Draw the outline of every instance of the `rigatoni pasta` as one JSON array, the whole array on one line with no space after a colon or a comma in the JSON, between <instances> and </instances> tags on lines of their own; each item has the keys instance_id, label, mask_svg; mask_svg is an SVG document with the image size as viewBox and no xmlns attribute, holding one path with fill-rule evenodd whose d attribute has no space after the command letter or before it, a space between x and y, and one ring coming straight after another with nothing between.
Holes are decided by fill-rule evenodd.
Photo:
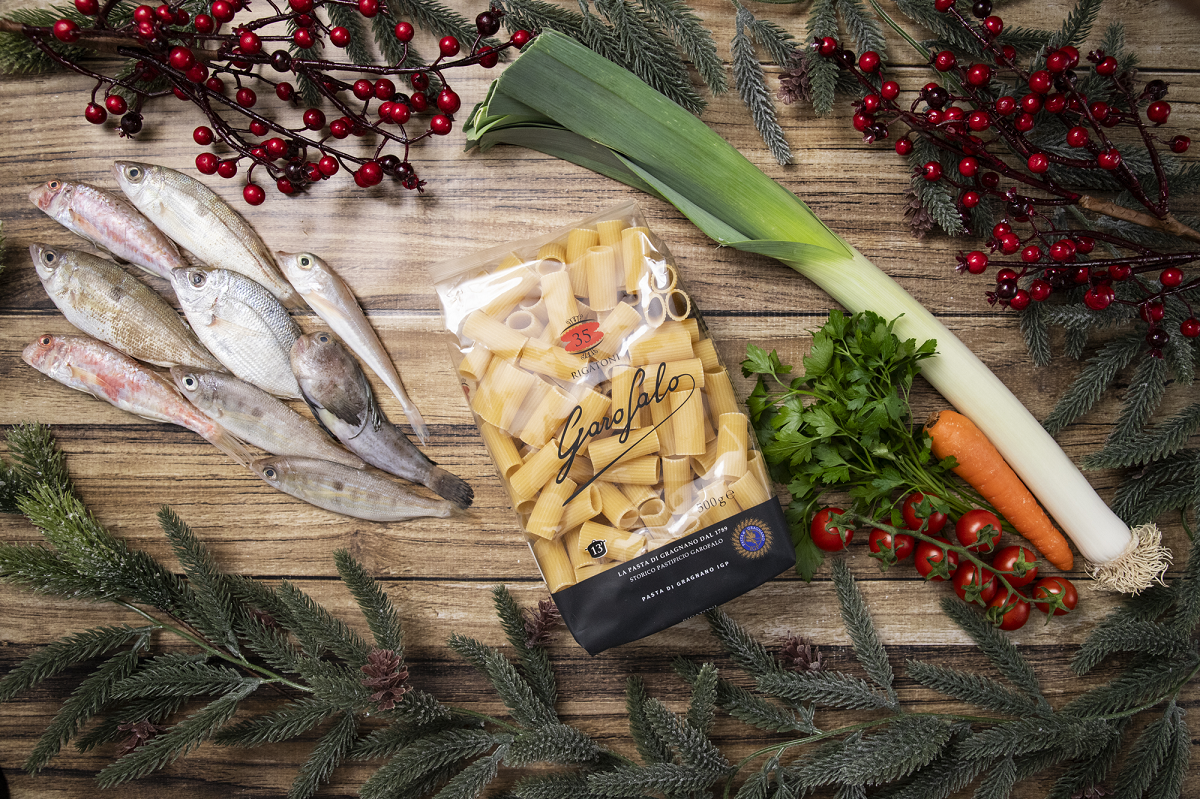
<instances>
[{"instance_id":1,"label":"rigatoni pasta","mask_svg":"<svg viewBox=\"0 0 1200 799\"><path fill-rule=\"evenodd\" d=\"M745 591L786 568L794 561L784 519L730 378L680 278L679 268L632 203L541 239L505 245L436 270L435 281L453 343L454 362L484 439L544 577L575 636L592 652L673 624L660 612L639 615L631 606L617 613L606 607L611 591L627 602L657 607L663 595L694 597L666 615L676 621Z\"/></svg>"}]
</instances>

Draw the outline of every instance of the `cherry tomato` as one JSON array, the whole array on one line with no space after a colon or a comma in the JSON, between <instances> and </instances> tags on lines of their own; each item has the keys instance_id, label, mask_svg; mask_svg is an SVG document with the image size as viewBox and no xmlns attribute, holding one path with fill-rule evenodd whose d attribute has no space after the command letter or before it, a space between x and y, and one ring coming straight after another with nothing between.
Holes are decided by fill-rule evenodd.
<instances>
[{"instance_id":1,"label":"cherry tomato","mask_svg":"<svg viewBox=\"0 0 1200 799\"><path fill-rule=\"evenodd\" d=\"M905 524L909 529L919 530L926 518L917 507L927 496L919 492L914 492L906 497L902 506L902 513ZM938 533L946 525L947 515L932 509L928 514L926 532L931 535ZM930 494L929 499L935 499Z\"/></svg>"},{"instance_id":2,"label":"cherry tomato","mask_svg":"<svg viewBox=\"0 0 1200 799\"><path fill-rule=\"evenodd\" d=\"M972 509L961 516L955 526L956 537L962 545L973 552L990 552L995 548L1001 533L1001 522L993 513L983 509ZM984 531L989 527L993 528L989 531Z\"/></svg>"},{"instance_id":3,"label":"cherry tomato","mask_svg":"<svg viewBox=\"0 0 1200 799\"><path fill-rule=\"evenodd\" d=\"M954 572L952 579L954 589L960 598L968 602L985 606L994 598L997 588L997 584L994 574L989 571L979 569L974 563L964 562L959 565Z\"/></svg>"},{"instance_id":4,"label":"cherry tomato","mask_svg":"<svg viewBox=\"0 0 1200 799\"><path fill-rule=\"evenodd\" d=\"M1068 579L1060 576L1053 576L1040 579L1034 586L1032 592L1034 603L1038 609L1048 615L1053 607L1053 615L1065 615L1076 607L1078 600L1077 589Z\"/></svg>"},{"instance_id":5,"label":"cherry tomato","mask_svg":"<svg viewBox=\"0 0 1200 799\"><path fill-rule=\"evenodd\" d=\"M989 603L988 618L1002 630L1010 631L1018 629L1026 623L1030 614L1030 604L1024 598L1017 594L1009 595L1005 593L998 593Z\"/></svg>"},{"instance_id":6,"label":"cherry tomato","mask_svg":"<svg viewBox=\"0 0 1200 799\"><path fill-rule=\"evenodd\" d=\"M922 541L916 544L915 555L915 567L918 573L928 581L942 581L946 579L956 570L959 564L959 557L957 552L948 550L930 542ZM943 538L936 539L949 547L949 541Z\"/></svg>"},{"instance_id":7,"label":"cherry tomato","mask_svg":"<svg viewBox=\"0 0 1200 799\"><path fill-rule=\"evenodd\" d=\"M819 511L814 517L810 526L810 534L815 545L822 550L830 552L840 551L846 547L852 538L854 531L848 527L836 525L837 519L845 511L836 507L828 507ZM832 516L835 524L827 529Z\"/></svg>"},{"instance_id":8,"label":"cherry tomato","mask_svg":"<svg viewBox=\"0 0 1200 799\"><path fill-rule=\"evenodd\" d=\"M868 543L872 556L880 560L884 569L906 559L912 554L914 547L914 537L904 534L894 534L878 528L873 528L869 534Z\"/></svg>"},{"instance_id":9,"label":"cherry tomato","mask_svg":"<svg viewBox=\"0 0 1200 799\"><path fill-rule=\"evenodd\" d=\"M1012 587L1020 588L1036 580L1038 575L1037 556L1033 551L1025 547L1013 545L1000 549L993 558L992 565L996 572L1004 576Z\"/></svg>"}]
</instances>

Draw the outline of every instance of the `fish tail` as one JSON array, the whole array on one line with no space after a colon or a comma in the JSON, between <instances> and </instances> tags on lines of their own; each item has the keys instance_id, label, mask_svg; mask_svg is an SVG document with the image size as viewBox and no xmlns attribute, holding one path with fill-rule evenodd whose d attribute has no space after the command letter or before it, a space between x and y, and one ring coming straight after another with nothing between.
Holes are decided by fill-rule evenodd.
<instances>
[{"instance_id":1,"label":"fish tail","mask_svg":"<svg viewBox=\"0 0 1200 799\"><path fill-rule=\"evenodd\" d=\"M467 482L460 478L439 467L432 467L429 471L425 485L435 493L444 498L449 500L457 506L464 509L472 504L474 496L473 490Z\"/></svg>"},{"instance_id":2,"label":"fish tail","mask_svg":"<svg viewBox=\"0 0 1200 799\"><path fill-rule=\"evenodd\" d=\"M251 463L256 457L246 447L241 440L225 429L214 423L211 430L204 434L204 438L221 450L242 466L249 468Z\"/></svg>"},{"instance_id":3,"label":"fish tail","mask_svg":"<svg viewBox=\"0 0 1200 799\"><path fill-rule=\"evenodd\" d=\"M416 405L405 398L401 400L406 418L418 439L421 444L428 444L430 437L429 429Z\"/></svg>"}]
</instances>

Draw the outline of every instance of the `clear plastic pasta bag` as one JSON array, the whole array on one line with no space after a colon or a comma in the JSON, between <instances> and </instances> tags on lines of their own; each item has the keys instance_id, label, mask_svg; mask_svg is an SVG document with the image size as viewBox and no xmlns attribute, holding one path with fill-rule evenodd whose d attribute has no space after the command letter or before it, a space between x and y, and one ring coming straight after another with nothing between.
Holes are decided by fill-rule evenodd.
<instances>
[{"instance_id":1,"label":"clear plastic pasta bag","mask_svg":"<svg viewBox=\"0 0 1200 799\"><path fill-rule=\"evenodd\" d=\"M651 233L636 203L628 202L547 236L504 245L435 266L431 271L450 336L452 357L483 438L550 591L575 639L592 654L646 636L749 591L795 564L790 535L747 416L735 397L729 376L665 246Z\"/></svg>"}]
</instances>

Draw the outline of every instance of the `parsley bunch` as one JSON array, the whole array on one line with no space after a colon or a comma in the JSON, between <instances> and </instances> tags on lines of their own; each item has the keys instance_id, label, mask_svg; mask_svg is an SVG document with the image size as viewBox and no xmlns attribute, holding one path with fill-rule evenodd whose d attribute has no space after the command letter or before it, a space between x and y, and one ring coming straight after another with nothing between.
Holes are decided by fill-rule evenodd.
<instances>
[{"instance_id":1,"label":"parsley bunch","mask_svg":"<svg viewBox=\"0 0 1200 799\"><path fill-rule=\"evenodd\" d=\"M750 344L742 368L744 376L760 376L747 402L758 438L775 480L786 485L793 499L786 511L797 553L797 574L810 581L824 556L812 541L808 527L825 494L833 490L848 490L855 512L877 519L888 513L893 526L902 526L900 502L912 490L930 496L934 510L957 515L976 506L991 509L972 489L952 480L948 472L957 464L952 457L938 462L931 452L931 441L921 428L912 426L909 395L922 361L934 355L936 342L901 341L893 332L893 323L869 311L848 316L833 310L826 325L814 334L811 351L803 360L804 374L787 381L793 367L782 364L777 355Z\"/></svg>"}]
</instances>

